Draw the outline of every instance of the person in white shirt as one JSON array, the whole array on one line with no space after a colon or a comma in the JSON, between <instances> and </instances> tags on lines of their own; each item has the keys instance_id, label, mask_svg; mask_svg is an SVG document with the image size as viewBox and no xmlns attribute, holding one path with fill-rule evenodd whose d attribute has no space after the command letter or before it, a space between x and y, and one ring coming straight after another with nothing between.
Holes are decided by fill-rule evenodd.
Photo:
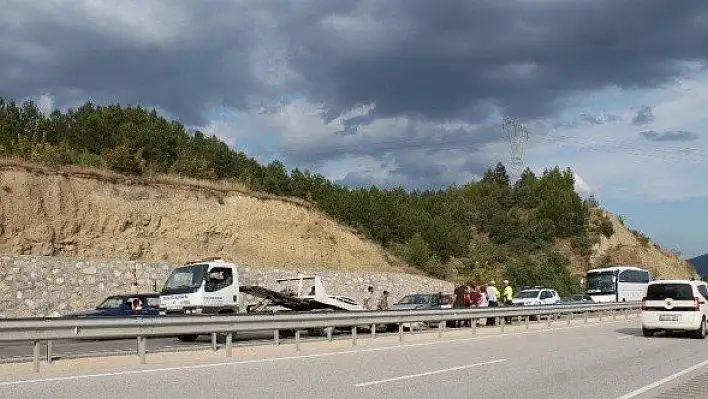
<instances>
[{"instance_id":1,"label":"person in white shirt","mask_svg":"<svg viewBox=\"0 0 708 399\"><path fill-rule=\"evenodd\" d=\"M374 288L373 286L369 286L367 290L368 290L368 295L365 299L364 297L363 303L364 307L368 310L373 310L374 306Z\"/></svg>"}]
</instances>

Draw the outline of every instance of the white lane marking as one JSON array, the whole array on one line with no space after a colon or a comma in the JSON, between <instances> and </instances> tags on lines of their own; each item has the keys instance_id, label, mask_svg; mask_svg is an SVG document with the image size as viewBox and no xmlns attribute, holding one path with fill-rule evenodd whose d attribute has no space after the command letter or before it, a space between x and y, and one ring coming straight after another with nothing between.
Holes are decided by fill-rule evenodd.
<instances>
[{"instance_id":1,"label":"white lane marking","mask_svg":"<svg viewBox=\"0 0 708 399\"><path fill-rule=\"evenodd\" d=\"M628 339L634 337L630 335L625 335L627 336L622 336L616 339L621 340Z\"/></svg>"},{"instance_id":2,"label":"white lane marking","mask_svg":"<svg viewBox=\"0 0 708 399\"><path fill-rule=\"evenodd\" d=\"M185 366L162 368L125 371L56 377L48 378L0 382L0 387L35 383L64 381L104 377L120 376L184 370L211 368L233 365L240 365L277 362L287 360L311 359L350 354L376 352L397 349L437 345L461 342L492 339L506 337L543 333L587 327L605 326L610 324L627 323L627 319L595 323L536 330L514 332L485 336L480 336L428 342L352 350L306 355L256 359L239 361L212 363Z\"/></svg>"},{"instance_id":3,"label":"white lane marking","mask_svg":"<svg viewBox=\"0 0 708 399\"><path fill-rule=\"evenodd\" d=\"M704 366L708 365L708 360L702 362L687 368L667 377L645 386L638 389L620 397L617 399L628 399L633 398L639 395L647 392L662 385L667 383Z\"/></svg>"},{"instance_id":4,"label":"white lane marking","mask_svg":"<svg viewBox=\"0 0 708 399\"><path fill-rule=\"evenodd\" d=\"M385 379L360 383L353 385L356 387L362 387L390 382L398 381L403 380L432 375L448 372L472 368L487 365L499 363L506 361L506 359L498 359L490 361L484 362L465 365L452 368L437 370L421 373L408 375Z\"/></svg>"}]
</instances>

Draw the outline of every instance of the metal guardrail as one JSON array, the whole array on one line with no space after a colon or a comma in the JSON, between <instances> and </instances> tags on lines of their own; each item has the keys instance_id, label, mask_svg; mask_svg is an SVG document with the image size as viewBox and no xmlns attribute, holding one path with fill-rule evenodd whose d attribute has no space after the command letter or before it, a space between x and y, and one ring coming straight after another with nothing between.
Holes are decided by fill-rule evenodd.
<instances>
[{"instance_id":1,"label":"metal guardrail","mask_svg":"<svg viewBox=\"0 0 708 399\"><path fill-rule=\"evenodd\" d=\"M300 330L323 328L327 329L328 340L332 339L332 328L350 327L352 332L352 345L356 345L357 327L371 327L372 336L376 333L376 325L398 325L400 338L403 339L403 326L408 323L424 322L438 322L440 336L447 321L469 320L474 330L478 319L498 318L500 327L503 333L506 318L524 319L528 328L529 318L547 316L548 325L565 315L568 325L576 313L582 313L586 323L589 313L609 313L614 320L618 312L623 312L626 319L631 311L640 311L641 302L616 303L527 306L507 306L484 308L433 310L345 311L321 312L301 312L287 311L270 314L164 316L146 316L123 318L102 317L5 319L0 322L0 341L34 341L34 370L39 372L40 343L47 340L47 361L52 362L52 341L68 339L105 339L133 337L137 338L137 350L141 363L145 363L146 341L148 337L158 337L199 334L212 334L212 346L216 347L216 334L226 334L226 357L232 357L232 333L259 331L273 331L276 345L279 341L279 330L295 330L296 349L300 350Z\"/></svg>"}]
</instances>

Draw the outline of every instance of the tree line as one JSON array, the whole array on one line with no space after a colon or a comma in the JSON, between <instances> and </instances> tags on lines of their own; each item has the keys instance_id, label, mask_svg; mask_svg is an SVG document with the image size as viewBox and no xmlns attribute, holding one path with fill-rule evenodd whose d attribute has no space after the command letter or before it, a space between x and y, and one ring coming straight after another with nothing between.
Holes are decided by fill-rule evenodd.
<instances>
[{"instance_id":1,"label":"tree line","mask_svg":"<svg viewBox=\"0 0 708 399\"><path fill-rule=\"evenodd\" d=\"M552 168L538 176L526 169L517 182L511 182L501 162L488 170L479 181L437 190L417 190L345 187L331 182L322 175L295 168L289 171L278 159L263 165L241 151L233 150L215 136L206 136L201 131L189 132L181 123L163 118L154 111L137 106L98 105L87 102L77 108L62 112L56 109L48 115L42 114L35 103L27 100L21 104L0 98L0 156L13 156L52 166L73 164L107 169L131 175L171 174L200 179L231 179L246 183L251 189L276 195L297 197L313 203L321 210L342 223L350 226L430 275L474 283L503 275L516 284L546 284L565 294L579 290L578 284L568 271L569 255L587 258L598 235L612 235L612 224L605 218L593 223L590 210L598 205L592 200L584 200L574 191L574 177L569 169ZM572 254L562 251L560 241L571 243Z\"/></svg>"}]
</instances>

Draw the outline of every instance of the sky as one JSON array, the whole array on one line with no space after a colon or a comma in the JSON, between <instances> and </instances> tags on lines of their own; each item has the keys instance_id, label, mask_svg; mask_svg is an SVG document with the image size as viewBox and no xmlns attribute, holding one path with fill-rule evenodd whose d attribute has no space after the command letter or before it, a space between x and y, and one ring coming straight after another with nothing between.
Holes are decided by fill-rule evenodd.
<instances>
[{"instance_id":1,"label":"sky","mask_svg":"<svg viewBox=\"0 0 708 399\"><path fill-rule=\"evenodd\" d=\"M309 169L343 185L419 188L441 188L473 181L499 161L508 165L512 151L508 131L502 130L502 118L508 116L527 128L522 145L513 146L526 166L539 173L554 166L570 167L576 175L576 188L584 197L593 194L607 210L623 216L627 223L654 238L661 245L689 257L708 252L708 136L705 129L708 114L701 112L708 100L708 2L701 0L666 1L660 0L448 0L441 2L422 0L245 0L200 2L189 0L45 0L41 1L5 0L0 18L0 96L37 102L44 110L73 108L88 100L98 103L141 104L211 135L265 163L278 158L289 168Z\"/></svg>"}]
</instances>

